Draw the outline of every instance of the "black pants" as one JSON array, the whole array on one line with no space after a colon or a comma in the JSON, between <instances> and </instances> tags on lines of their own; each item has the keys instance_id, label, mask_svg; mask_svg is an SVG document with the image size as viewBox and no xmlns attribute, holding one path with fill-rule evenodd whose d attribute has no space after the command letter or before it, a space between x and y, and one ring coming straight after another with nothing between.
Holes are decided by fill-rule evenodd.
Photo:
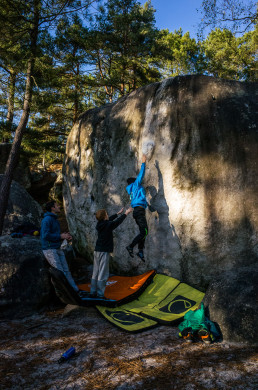
<instances>
[{"instance_id":1,"label":"black pants","mask_svg":"<svg viewBox=\"0 0 258 390\"><path fill-rule=\"evenodd\" d=\"M133 217L135 221L139 227L140 232L134 239L130 245L132 248L138 244L139 251L140 249L141 251L144 247L145 239L148 233L148 228L145 213L145 209L142 207L135 207L133 213Z\"/></svg>"}]
</instances>

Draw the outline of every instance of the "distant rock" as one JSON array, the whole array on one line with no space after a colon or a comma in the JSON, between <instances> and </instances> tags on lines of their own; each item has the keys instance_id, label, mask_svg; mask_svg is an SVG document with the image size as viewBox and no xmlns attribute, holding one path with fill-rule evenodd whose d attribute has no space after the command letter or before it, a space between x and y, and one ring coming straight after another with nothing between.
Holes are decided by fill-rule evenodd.
<instances>
[{"instance_id":1,"label":"distant rock","mask_svg":"<svg viewBox=\"0 0 258 390\"><path fill-rule=\"evenodd\" d=\"M32 183L31 184L30 193L34 198L39 199L48 199L49 193L55 182L57 178L57 173L53 171L39 170L37 171L32 171L31 174L31 179Z\"/></svg>"},{"instance_id":2,"label":"distant rock","mask_svg":"<svg viewBox=\"0 0 258 390\"><path fill-rule=\"evenodd\" d=\"M217 322L221 329L224 340L232 342L243 342L251 344L258 343L258 335L257 331L258 317L257 305L258 301L258 265L238 268L222 273L218 276L215 276L206 293L204 301L205 305L208 306L211 320Z\"/></svg>"},{"instance_id":3,"label":"distant rock","mask_svg":"<svg viewBox=\"0 0 258 390\"><path fill-rule=\"evenodd\" d=\"M38 203L32 198L22 185L13 180L11 186L9 197L7 210L6 215L4 221L4 225L3 234L8 234L18 226L25 223L31 223L39 227L40 227L41 219L43 213L42 209ZM3 175L0 175L0 186L3 178Z\"/></svg>"},{"instance_id":4,"label":"distant rock","mask_svg":"<svg viewBox=\"0 0 258 390\"><path fill-rule=\"evenodd\" d=\"M54 200L58 201L62 201L63 199L62 189L63 183L63 178L62 171L56 171L57 177L52 188L51 189L49 193L49 197Z\"/></svg>"},{"instance_id":5,"label":"distant rock","mask_svg":"<svg viewBox=\"0 0 258 390\"><path fill-rule=\"evenodd\" d=\"M31 178L29 166L29 162L25 156L21 154L20 157L18 165L14 171L14 174L13 179L23 186L26 190L30 189L31 185ZM0 174L4 174L5 173L6 165L12 145L13 144L5 143L0 143Z\"/></svg>"}]
</instances>

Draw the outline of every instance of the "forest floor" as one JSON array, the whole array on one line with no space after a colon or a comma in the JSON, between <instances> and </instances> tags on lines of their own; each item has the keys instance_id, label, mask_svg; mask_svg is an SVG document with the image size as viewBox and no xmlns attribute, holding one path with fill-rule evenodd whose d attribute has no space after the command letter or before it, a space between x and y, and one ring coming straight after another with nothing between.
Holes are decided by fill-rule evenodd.
<instances>
[{"instance_id":1,"label":"forest floor","mask_svg":"<svg viewBox=\"0 0 258 390\"><path fill-rule=\"evenodd\" d=\"M200 342L189 344L178 338L178 328L169 326L162 326L137 334L126 333L113 326L100 315L95 308L81 308L69 305L65 307L61 307L22 318L17 317L12 319L5 318L0 320L0 388L17 390L72 389L135 390L139 389L150 390L162 389L166 390L181 389L191 390L214 389L258 389L258 348L244 345L231 344L224 342L207 345ZM76 355L64 364L58 364L58 360L63 352L72 346L76 348Z\"/></svg>"}]
</instances>

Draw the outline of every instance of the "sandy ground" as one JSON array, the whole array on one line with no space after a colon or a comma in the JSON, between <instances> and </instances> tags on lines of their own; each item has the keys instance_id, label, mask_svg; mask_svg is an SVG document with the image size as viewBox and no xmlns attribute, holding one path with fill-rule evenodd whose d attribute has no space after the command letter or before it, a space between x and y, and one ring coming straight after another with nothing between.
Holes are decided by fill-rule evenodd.
<instances>
[{"instance_id":1,"label":"sandy ground","mask_svg":"<svg viewBox=\"0 0 258 390\"><path fill-rule=\"evenodd\" d=\"M199 389L258 389L258 348L241 345L231 345L224 342L206 345L201 342L189 344L178 338L178 331L176 327L162 326L137 334L126 333L113 326L102 317L95 308L81 308L68 306L68 307L31 316L21 319L1 320L0 363L0 389L87 389L115 389L120 390L143 389ZM72 346L76 347L76 355L68 361L62 364L57 362L62 353Z\"/></svg>"}]
</instances>

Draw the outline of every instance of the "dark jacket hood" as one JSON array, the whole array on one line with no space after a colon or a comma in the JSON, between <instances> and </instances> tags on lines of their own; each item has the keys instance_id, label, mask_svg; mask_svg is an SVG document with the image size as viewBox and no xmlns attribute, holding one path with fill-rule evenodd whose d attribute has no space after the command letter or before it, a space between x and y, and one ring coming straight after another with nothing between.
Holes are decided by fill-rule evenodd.
<instances>
[{"instance_id":1,"label":"dark jacket hood","mask_svg":"<svg viewBox=\"0 0 258 390\"><path fill-rule=\"evenodd\" d=\"M48 212L48 211L44 213L44 217L50 216L51 217L55 217L53 218L57 219L57 215L51 212Z\"/></svg>"}]
</instances>

